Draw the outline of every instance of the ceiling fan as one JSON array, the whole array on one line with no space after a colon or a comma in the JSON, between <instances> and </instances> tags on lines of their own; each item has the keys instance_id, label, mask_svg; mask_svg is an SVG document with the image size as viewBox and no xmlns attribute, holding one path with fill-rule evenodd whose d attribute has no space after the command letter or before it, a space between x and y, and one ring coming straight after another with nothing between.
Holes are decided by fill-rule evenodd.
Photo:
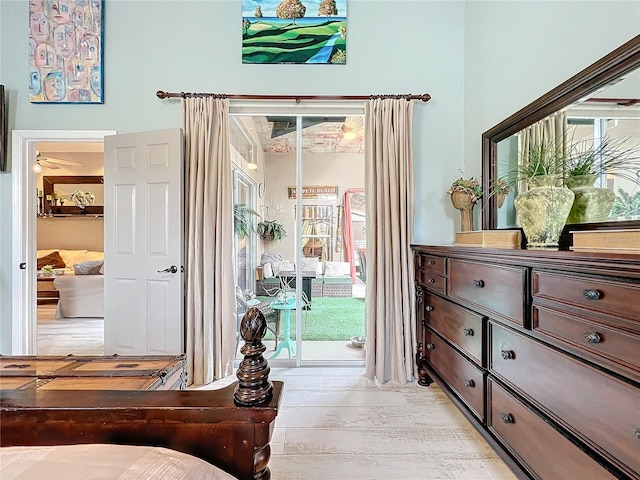
<instances>
[{"instance_id":1,"label":"ceiling fan","mask_svg":"<svg viewBox=\"0 0 640 480\"><path fill-rule=\"evenodd\" d=\"M75 166L82 167L85 165L80 162L53 158L49 157L45 157L41 155L39 151L36 151L36 164L34 168L36 172L40 172L42 167L53 169L59 169L62 167L59 165L68 166Z\"/></svg>"}]
</instances>

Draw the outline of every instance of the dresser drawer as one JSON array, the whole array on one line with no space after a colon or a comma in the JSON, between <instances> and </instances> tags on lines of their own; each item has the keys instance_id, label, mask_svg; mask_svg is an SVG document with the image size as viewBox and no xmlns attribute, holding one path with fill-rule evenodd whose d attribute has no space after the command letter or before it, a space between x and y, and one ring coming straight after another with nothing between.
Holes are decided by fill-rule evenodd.
<instances>
[{"instance_id":1,"label":"dresser drawer","mask_svg":"<svg viewBox=\"0 0 640 480\"><path fill-rule=\"evenodd\" d=\"M429 270L431 272L441 276L446 276L446 258L427 254L419 253L416 260L418 268L425 270Z\"/></svg>"},{"instance_id":2,"label":"dresser drawer","mask_svg":"<svg viewBox=\"0 0 640 480\"><path fill-rule=\"evenodd\" d=\"M560 433L497 384L488 379L489 409L488 414L488 427L509 449L536 473L538 478L545 479L616 479L606 469L568 440ZM550 459L563 459L560 461Z\"/></svg>"},{"instance_id":3,"label":"dresser drawer","mask_svg":"<svg viewBox=\"0 0 640 480\"><path fill-rule=\"evenodd\" d=\"M425 336L424 354L431 366L449 385L468 406L471 410L480 420L484 420L484 374L480 370L431 331L426 329Z\"/></svg>"},{"instance_id":4,"label":"dresser drawer","mask_svg":"<svg viewBox=\"0 0 640 480\"><path fill-rule=\"evenodd\" d=\"M526 302L524 293L526 289L526 268L489 265L459 260L450 260L449 266L448 295L452 297L458 298L477 306L485 308L502 318L524 327Z\"/></svg>"},{"instance_id":5,"label":"dresser drawer","mask_svg":"<svg viewBox=\"0 0 640 480\"><path fill-rule=\"evenodd\" d=\"M589 443L613 460L617 459L621 467L640 475L640 443L637 437L640 432L640 389L519 334L501 327L494 323L490 323L490 337L491 347L489 365L492 373L500 377L528 396L569 428L578 433L585 442Z\"/></svg>"},{"instance_id":6,"label":"dresser drawer","mask_svg":"<svg viewBox=\"0 0 640 480\"><path fill-rule=\"evenodd\" d=\"M640 285L610 280L598 279L582 275L567 275L543 271L534 270L532 274L533 297L543 298L586 309L595 313L603 313L613 316L618 315L626 319L640 322ZM637 330L640 332L640 323Z\"/></svg>"},{"instance_id":7,"label":"dresser drawer","mask_svg":"<svg viewBox=\"0 0 640 480\"><path fill-rule=\"evenodd\" d=\"M635 372L636 375L640 374L640 335L633 334L614 327L592 322L587 319L567 314L541 306L534 305L533 312L533 330L539 332L564 348L570 348L582 356L596 357L596 360L604 360L608 363L612 362Z\"/></svg>"},{"instance_id":8,"label":"dresser drawer","mask_svg":"<svg viewBox=\"0 0 640 480\"><path fill-rule=\"evenodd\" d=\"M424 316L426 324L459 348L479 365L482 365L482 334L483 316L463 308L436 295L426 293L424 300Z\"/></svg>"},{"instance_id":9,"label":"dresser drawer","mask_svg":"<svg viewBox=\"0 0 640 480\"><path fill-rule=\"evenodd\" d=\"M438 275L433 274L431 271L419 270L419 276L418 281L426 288L439 293L446 294L446 278Z\"/></svg>"}]
</instances>

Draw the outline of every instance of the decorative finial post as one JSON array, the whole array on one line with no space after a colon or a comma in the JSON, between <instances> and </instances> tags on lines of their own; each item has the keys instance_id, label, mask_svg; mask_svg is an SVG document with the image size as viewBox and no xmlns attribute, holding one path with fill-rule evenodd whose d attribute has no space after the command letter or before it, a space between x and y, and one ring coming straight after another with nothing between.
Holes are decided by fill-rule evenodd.
<instances>
[{"instance_id":1,"label":"decorative finial post","mask_svg":"<svg viewBox=\"0 0 640 480\"><path fill-rule=\"evenodd\" d=\"M268 379L270 368L267 361L262 355L266 348L262 342L267 330L267 324L263 314L259 309L252 307L244 314L240 327L240 334L246 344L240 349L245 358L240 364L236 374L239 382L234 391L234 401L237 406L254 406L270 401L273 395L273 385Z\"/></svg>"}]
</instances>

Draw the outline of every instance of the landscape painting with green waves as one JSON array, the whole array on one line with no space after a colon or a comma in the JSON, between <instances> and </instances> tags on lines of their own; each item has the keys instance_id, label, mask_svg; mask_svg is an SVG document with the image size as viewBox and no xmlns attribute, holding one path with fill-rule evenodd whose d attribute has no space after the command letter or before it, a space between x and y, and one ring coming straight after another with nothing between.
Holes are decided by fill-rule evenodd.
<instances>
[{"instance_id":1,"label":"landscape painting with green waves","mask_svg":"<svg viewBox=\"0 0 640 480\"><path fill-rule=\"evenodd\" d=\"M261 64L285 63L304 64L346 64L346 0L243 0L242 36L242 63Z\"/></svg>"}]
</instances>

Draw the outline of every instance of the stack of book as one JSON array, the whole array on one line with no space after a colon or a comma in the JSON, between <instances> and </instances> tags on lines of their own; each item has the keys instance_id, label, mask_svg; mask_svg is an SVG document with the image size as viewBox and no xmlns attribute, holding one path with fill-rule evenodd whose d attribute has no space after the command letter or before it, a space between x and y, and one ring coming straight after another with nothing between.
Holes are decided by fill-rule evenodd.
<instances>
[{"instance_id":1,"label":"stack of book","mask_svg":"<svg viewBox=\"0 0 640 480\"><path fill-rule=\"evenodd\" d=\"M572 231L573 239L573 243L572 250L578 252L592 252L621 253L640 254L640 229L627 229L625 230L594 230Z\"/></svg>"},{"instance_id":2,"label":"stack of book","mask_svg":"<svg viewBox=\"0 0 640 480\"><path fill-rule=\"evenodd\" d=\"M481 230L479 231L469 231L456 233L455 240L455 245L462 246L471 246L489 248L521 249L521 230Z\"/></svg>"}]
</instances>

